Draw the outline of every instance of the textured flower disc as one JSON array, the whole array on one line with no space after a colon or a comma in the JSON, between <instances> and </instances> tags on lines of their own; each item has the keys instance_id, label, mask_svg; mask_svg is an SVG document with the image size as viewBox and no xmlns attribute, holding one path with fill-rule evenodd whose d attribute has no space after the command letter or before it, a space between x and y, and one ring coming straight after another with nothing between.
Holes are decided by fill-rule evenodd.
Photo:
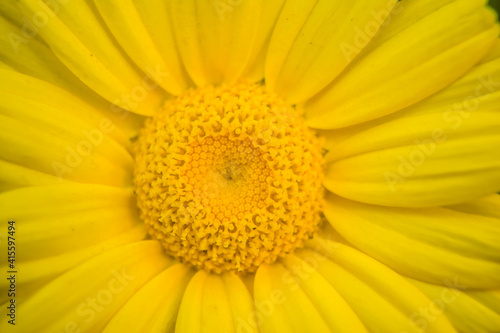
<instances>
[{"instance_id":1,"label":"textured flower disc","mask_svg":"<svg viewBox=\"0 0 500 333\"><path fill-rule=\"evenodd\" d=\"M135 179L138 203L151 235L161 241L168 253L197 267L218 273L225 271L254 271L261 263L272 263L279 257L291 252L305 240L311 238L318 227L323 204L322 175L322 146L312 130L308 129L296 111L274 96L268 93L258 84L241 84L229 87L210 87L191 90L166 104L164 109L146 123L137 145Z\"/></svg>"}]
</instances>

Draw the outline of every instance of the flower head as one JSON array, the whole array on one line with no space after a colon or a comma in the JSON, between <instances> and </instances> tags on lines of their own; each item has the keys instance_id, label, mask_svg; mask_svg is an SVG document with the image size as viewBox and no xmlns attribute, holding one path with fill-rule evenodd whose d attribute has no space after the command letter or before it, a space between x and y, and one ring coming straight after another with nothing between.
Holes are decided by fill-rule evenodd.
<instances>
[{"instance_id":1,"label":"flower head","mask_svg":"<svg viewBox=\"0 0 500 333\"><path fill-rule=\"evenodd\" d=\"M237 0L157 0L145 1L24 0L0 2L0 120L0 159L2 236L8 247L8 262L1 267L8 277L2 281L2 306L7 315L0 323L2 332L17 326L24 332L496 332L500 326L500 196L500 112L500 49L498 17L482 0L261 1Z\"/></svg>"}]
</instances>

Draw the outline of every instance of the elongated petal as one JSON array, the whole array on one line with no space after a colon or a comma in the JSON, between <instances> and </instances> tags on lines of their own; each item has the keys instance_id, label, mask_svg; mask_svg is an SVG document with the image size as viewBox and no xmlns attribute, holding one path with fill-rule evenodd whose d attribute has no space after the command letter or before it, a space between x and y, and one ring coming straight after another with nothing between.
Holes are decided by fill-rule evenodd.
<instances>
[{"instance_id":1,"label":"elongated petal","mask_svg":"<svg viewBox=\"0 0 500 333\"><path fill-rule=\"evenodd\" d=\"M443 314L447 316L455 328L460 332L471 332L484 333L495 332L500 326L500 314L489 308L471 297L465 292L451 288L447 286L442 286L434 285L414 280L409 280L415 285L433 301L429 307L429 313L432 317ZM495 293L495 291L486 291L485 293Z\"/></svg>"},{"instance_id":2,"label":"elongated petal","mask_svg":"<svg viewBox=\"0 0 500 333\"><path fill-rule=\"evenodd\" d=\"M192 80L199 86L210 84L233 83L240 78L249 61L256 36L260 15L261 1L233 1L229 2L204 0L200 1L190 0L176 0L169 3L169 11L172 21L178 47L184 64Z\"/></svg>"},{"instance_id":3,"label":"elongated petal","mask_svg":"<svg viewBox=\"0 0 500 333\"><path fill-rule=\"evenodd\" d=\"M3 220L16 220L23 225L19 230L18 234L23 250L16 258L20 261L26 261L55 255L93 245L141 224L136 208L132 189L122 189L98 185L76 184L59 184L61 185L29 187L7 192L0 194L1 209L0 216Z\"/></svg>"},{"instance_id":4,"label":"elongated petal","mask_svg":"<svg viewBox=\"0 0 500 333\"><path fill-rule=\"evenodd\" d=\"M259 309L260 321L255 322L260 328L261 332L266 333L282 331L285 332L293 332L293 325L287 312L281 305L287 301L283 288L276 288L282 285L282 274L286 274L286 269L281 265L261 265L256 273L254 283L254 298L256 305Z\"/></svg>"},{"instance_id":5,"label":"elongated petal","mask_svg":"<svg viewBox=\"0 0 500 333\"><path fill-rule=\"evenodd\" d=\"M230 273L222 275L209 274L204 271L199 271L192 279L189 284L182 300L177 320L175 331L180 333L187 332L191 333L202 332L257 332L257 330L247 323L254 310L251 297L243 282L240 278Z\"/></svg>"},{"instance_id":6,"label":"elongated petal","mask_svg":"<svg viewBox=\"0 0 500 333\"><path fill-rule=\"evenodd\" d=\"M444 316L437 316L431 321L422 321L422 316L419 312L421 308L426 308L430 302L428 298L403 277L372 258L348 246L321 239L313 249L297 250L299 257L316 262L316 270L331 284L353 309L370 332L422 332L456 332Z\"/></svg>"},{"instance_id":7,"label":"elongated petal","mask_svg":"<svg viewBox=\"0 0 500 333\"><path fill-rule=\"evenodd\" d=\"M255 278L254 295L256 305L261 311L262 333L282 331L291 332L330 332L328 325L320 312L316 309L315 305L302 289L297 287L295 280L288 270L282 265L278 263L270 265L264 265L260 266ZM287 277L291 279L290 284L295 283L295 288L293 289L285 283Z\"/></svg>"},{"instance_id":8,"label":"elongated petal","mask_svg":"<svg viewBox=\"0 0 500 333\"><path fill-rule=\"evenodd\" d=\"M500 39L497 39L493 46L490 50L488 54L477 64L479 65L492 61L499 58L500 56Z\"/></svg>"},{"instance_id":9,"label":"elongated petal","mask_svg":"<svg viewBox=\"0 0 500 333\"><path fill-rule=\"evenodd\" d=\"M286 0L276 0L274 1L263 1L256 35L255 44L252 49L252 53L248 62L247 67L242 77L251 81L252 82L257 82L265 78L265 67L267 52L272 34L279 17L281 11Z\"/></svg>"},{"instance_id":10,"label":"elongated petal","mask_svg":"<svg viewBox=\"0 0 500 333\"><path fill-rule=\"evenodd\" d=\"M491 289L500 287L500 220L481 216L462 213L443 208L415 209L391 208L363 204L333 196L328 196L325 214L331 225L348 241L363 251L400 273L416 279L436 284L445 284L456 279L465 288Z\"/></svg>"},{"instance_id":11,"label":"elongated petal","mask_svg":"<svg viewBox=\"0 0 500 333\"><path fill-rule=\"evenodd\" d=\"M18 270L23 272L18 281L19 288L25 289L40 283L43 284L65 272L104 252L144 239L147 233L143 225L137 225L109 237L91 245L51 256L38 258L32 260L20 261L16 266ZM2 265L1 269L7 270L7 265ZM1 286L6 285L3 280Z\"/></svg>"},{"instance_id":12,"label":"elongated petal","mask_svg":"<svg viewBox=\"0 0 500 333\"><path fill-rule=\"evenodd\" d=\"M176 324L175 331L182 333L193 332L200 332L203 330L201 318L203 303L203 297L206 281L209 275L204 271L199 271L191 280L188 285L182 299ZM221 327L228 329L227 319L230 311L228 308L227 296L223 294L219 301L220 305L214 306L214 309L216 309L221 313L217 319L224 319L220 317L226 315L226 319L225 322L221 323ZM222 287L219 280L218 290L220 291ZM214 302L217 300L211 300Z\"/></svg>"},{"instance_id":13,"label":"elongated petal","mask_svg":"<svg viewBox=\"0 0 500 333\"><path fill-rule=\"evenodd\" d=\"M2 88L0 95L3 102L0 106L1 128L0 141L3 147L0 156L5 161L58 177L59 180L67 179L91 183L99 183L123 186L131 183L132 158L127 149L130 145L127 138L107 116L99 113L72 96L49 84L30 77L1 69L0 73L7 79L1 83ZM32 94L28 95L16 88L30 87Z\"/></svg>"},{"instance_id":14,"label":"elongated petal","mask_svg":"<svg viewBox=\"0 0 500 333\"><path fill-rule=\"evenodd\" d=\"M405 109L390 115L357 125L333 130L319 130L320 135L326 138L325 148L331 151L335 150L347 140L363 132L385 123L409 117L420 115L441 114L442 118L437 124L428 124L428 126L435 125L435 128L452 126L453 131L459 129L462 124L477 111L496 111L500 102L500 39L497 39L494 46L480 62L462 77L449 86L437 93ZM335 152L336 159L341 155ZM401 135L405 135L402 130Z\"/></svg>"},{"instance_id":15,"label":"elongated petal","mask_svg":"<svg viewBox=\"0 0 500 333\"><path fill-rule=\"evenodd\" d=\"M95 3L101 15L114 36L126 52L145 73L151 73L152 79L165 90L174 95L178 95L187 88L187 81L178 58L178 55L168 23L162 27L156 26L157 30L149 31L143 22L134 2L132 0L122 1L118 4L110 1L95 0ZM163 15L162 21L168 22L168 15L165 2L157 2L155 3L138 1L138 7L142 4L147 7L145 3L149 3L149 6L156 5L155 13ZM162 34L163 38L166 38L170 45L168 52L161 53L151 35L158 32ZM156 16L146 18L147 22L156 18ZM169 30L162 31L165 27Z\"/></svg>"},{"instance_id":16,"label":"elongated petal","mask_svg":"<svg viewBox=\"0 0 500 333\"><path fill-rule=\"evenodd\" d=\"M393 113L417 102L444 88L464 74L486 54L498 37L498 27L495 23L496 19L492 11L484 7L485 0L458 0L454 1L439 1L441 7L436 9L432 1L426 1L421 4L418 0L401 4L401 13L407 12L416 18L408 20L408 15L392 15L392 21L387 26L388 32L382 29L377 37L367 46L367 50L328 87L305 105L307 123L314 128L330 129L343 127L363 122Z\"/></svg>"},{"instance_id":17,"label":"elongated petal","mask_svg":"<svg viewBox=\"0 0 500 333\"><path fill-rule=\"evenodd\" d=\"M140 17L150 36L161 55L169 66L170 71L181 86L192 86L192 82L183 65L179 50L176 43L173 27L168 10L168 2L161 0L138 1L134 0L134 4Z\"/></svg>"},{"instance_id":18,"label":"elongated petal","mask_svg":"<svg viewBox=\"0 0 500 333\"><path fill-rule=\"evenodd\" d=\"M73 124L89 125L105 131L107 135L127 150L131 150L128 132L131 124L125 120L133 117L128 114L124 117L117 112L110 112L111 108L104 109L96 108L95 105L74 96L64 87L59 87L39 79L10 70L0 70L0 75L3 79L0 83L0 97L3 101L2 114L40 126L56 121ZM50 108L37 108L31 109L27 107L23 109L15 106L18 99L22 99L39 103ZM135 116L135 127L142 125ZM15 105L11 110L11 104Z\"/></svg>"},{"instance_id":19,"label":"elongated petal","mask_svg":"<svg viewBox=\"0 0 500 333\"><path fill-rule=\"evenodd\" d=\"M106 326L104 333L125 332L169 332L174 328L177 315L181 300L185 289L194 272L182 263L171 266L151 280L136 293L119 311ZM140 315L136 314L140 308Z\"/></svg>"},{"instance_id":20,"label":"elongated petal","mask_svg":"<svg viewBox=\"0 0 500 333\"><path fill-rule=\"evenodd\" d=\"M98 153L92 154L94 148L91 142L86 139L79 131L64 132L69 129L63 124L56 124L48 131L44 131L11 118L0 115L0 141L3 148L0 157L5 160L49 174L55 175L61 180L65 178L80 181L100 183L106 183L112 185L128 185L131 181L130 176L132 164L130 155L122 160L123 164L118 166L116 160L110 161L105 154L105 144L95 149ZM22 131L24 136L17 136ZM58 137L54 134L58 132Z\"/></svg>"},{"instance_id":21,"label":"elongated petal","mask_svg":"<svg viewBox=\"0 0 500 333\"><path fill-rule=\"evenodd\" d=\"M19 330L26 332L61 332L69 329L85 331L100 331L114 314L123 306L130 297L148 281L166 267L169 263L160 244L155 241L141 241L112 250L92 259L57 278L41 289L18 308L18 316L25 319L19 322ZM1 321L0 326L2 332L6 330L7 321Z\"/></svg>"},{"instance_id":22,"label":"elongated petal","mask_svg":"<svg viewBox=\"0 0 500 333\"><path fill-rule=\"evenodd\" d=\"M24 167L17 164L8 162L0 159L0 192L11 190L21 187L40 185L50 185L59 183L60 179L56 176L34 170L28 167Z\"/></svg>"},{"instance_id":23,"label":"elongated petal","mask_svg":"<svg viewBox=\"0 0 500 333\"><path fill-rule=\"evenodd\" d=\"M330 83L353 59L378 31L397 1L377 0L348 2L340 0L320 0L318 1L288 1L282 11L273 33L266 60L266 86L275 91L292 104L303 102L318 92ZM358 39L360 34L364 35L363 45L351 54L346 52L345 47Z\"/></svg>"},{"instance_id":24,"label":"elongated petal","mask_svg":"<svg viewBox=\"0 0 500 333\"><path fill-rule=\"evenodd\" d=\"M230 305L233 322L233 329L235 333L243 331L256 333L260 330L254 326L247 324L256 312L252 296L245 285L243 279L234 274L228 273L221 276L227 293Z\"/></svg>"},{"instance_id":25,"label":"elongated petal","mask_svg":"<svg viewBox=\"0 0 500 333\"><path fill-rule=\"evenodd\" d=\"M104 251L145 238L146 232L137 214L131 189L120 189L106 186L77 184L67 184L24 188L0 194L1 210L0 217L5 220L14 220L18 226L16 232L18 247L24 249L16 254L16 265L23 273L17 282L21 289L31 283L56 276ZM6 279L1 284L7 283ZM1 267L7 269L6 265Z\"/></svg>"},{"instance_id":26,"label":"elongated petal","mask_svg":"<svg viewBox=\"0 0 500 333\"><path fill-rule=\"evenodd\" d=\"M348 198L364 202L392 206L432 206L452 204L469 200L497 191L500 187L499 174L499 155L495 153L499 143L498 130L500 117L497 111L500 100L500 55L493 50L489 59L476 66L465 76L437 94L401 112L360 125L332 131L320 131L326 138L326 146L330 151L328 158L331 163L327 175L326 185L331 191ZM432 186L436 190L428 191L428 186Z\"/></svg>"},{"instance_id":27,"label":"elongated petal","mask_svg":"<svg viewBox=\"0 0 500 333\"><path fill-rule=\"evenodd\" d=\"M62 5L55 3L47 5L43 1L31 0L24 0L19 6L24 16L36 20L40 15L46 24L40 24L37 32L49 46L56 56L82 81L94 91L112 103L130 111L146 115L152 115L168 96L156 85L151 84L149 74L139 71L121 50L102 22L99 16L94 4L88 1L69 1Z\"/></svg>"},{"instance_id":28,"label":"elongated petal","mask_svg":"<svg viewBox=\"0 0 500 333\"><path fill-rule=\"evenodd\" d=\"M479 291L475 290L471 290L464 292L469 296L475 300L482 304L496 313L500 315L500 290Z\"/></svg>"},{"instance_id":29,"label":"elongated petal","mask_svg":"<svg viewBox=\"0 0 500 333\"><path fill-rule=\"evenodd\" d=\"M299 287L304 292L311 302L316 310L332 332L368 332L359 318L345 300L339 294L331 284L316 270L318 265L317 258L311 257L306 257L300 258L293 255L289 255L282 260L288 271L285 275L281 275L285 283L285 288L289 288L292 292L299 292ZM304 308L299 304L293 305L302 310ZM308 321L304 320L305 324L308 325ZM301 317L296 319L300 321Z\"/></svg>"},{"instance_id":30,"label":"elongated petal","mask_svg":"<svg viewBox=\"0 0 500 333\"><path fill-rule=\"evenodd\" d=\"M100 99L100 97L78 79L52 52L49 47L38 38L37 33L33 26L26 23L26 19L13 2L8 1L0 2L0 60L4 62L17 71L32 76L36 77L62 87L66 90L87 100Z\"/></svg>"},{"instance_id":31,"label":"elongated petal","mask_svg":"<svg viewBox=\"0 0 500 333\"><path fill-rule=\"evenodd\" d=\"M328 156L329 163L326 173L325 186L331 191L344 197L363 202L388 206L420 207L453 204L480 197L500 190L500 156L495 149L500 145L500 112L477 112L459 127L455 128L453 124L443 121L443 114L435 113L403 118L385 123L368 130L363 131L338 145Z\"/></svg>"},{"instance_id":32,"label":"elongated petal","mask_svg":"<svg viewBox=\"0 0 500 333\"><path fill-rule=\"evenodd\" d=\"M476 200L465 202L460 204L447 207L448 208L459 211L465 213L495 218L500 220L500 195L494 194Z\"/></svg>"}]
</instances>

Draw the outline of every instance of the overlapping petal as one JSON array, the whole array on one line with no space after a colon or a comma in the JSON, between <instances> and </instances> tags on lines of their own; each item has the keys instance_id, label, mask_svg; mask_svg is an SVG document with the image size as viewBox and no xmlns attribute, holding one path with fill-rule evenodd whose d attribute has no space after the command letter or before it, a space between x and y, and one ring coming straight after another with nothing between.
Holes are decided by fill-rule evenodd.
<instances>
[{"instance_id":1,"label":"overlapping petal","mask_svg":"<svg viewBox=\"0 0 500 333\"><path fill-rule=\"evenodd\" d=\"M116 39L141 70L146 73L159 85L166 91L174 95L182 93L189 86L189 80L181 64L178 52L176 49L172 29L168 19L167 3L163 1L121 1L118 7L114 2L94 0L99 12ZM141 13L147 16L142 18Z\"/></svg>"},{"instance_id":2,"label":"overlapping petal","mask_svg":"<svg viewBox=\"0 0 500 333\"><path fill-rule=\"evenodd\" d=\"M500 287L500 219L473 214L467 214L444 208L413 209L405 208L392 208L363 204L330 195L327 199L325 215L332 226L348 241L366 253L400 273L418 280L441 285L455 281L464 288L494 289Z\"/></svg>"},{"instance_id":3,"label":"overlapping petal","mask_svg":"<svg viewBox=\"0 0 500 333\"><path fill-rule=\"evenodd\" d=\"M218 85L223 83L230 84L234 83L240 78L249 62L258 29L261 10L261 1L216 1L204 0L200 1L190 0L173 0L168 3L168 7L178 48L182 58L185 68L196 85L203 86L210 84Z\"/></svg>"},{"instance_id":4,"label":"overlapping petal","mask_svg":"<svg viewBox=\"0 0 500 333\"><path fill-rule=\"evenodd\" d=\"M138 69L122 50L103 22L94 4L89 1L66 1L64 5L52 2L47 4L42 1L32 0L26 0L18 3L22 16L28 19L37 30L37 34L46 42L52 51L64 65L84 83L98 94L112 103L132 112L145 115L152 115L168 96L158 85L151 83L151 74L145 73Z\"/></svg>"},{"instance_id":5,"label":"overlapping petal","mask_svg":"<svg viewBox=\"0 0 500 333\"><path fill-rule=\"evenodd\" d=\"M104 100L89 88L82 82L54 55L50 49L39 37L37 28L24 17L22 12L17 8L14 2L8 1L2 1L0 5L0 60L16 71L38 78L63 88L68 92L80 97L90 103L101 104Z\"/></svg>"},{"instance_id":6,"label":"overlapping petal","mask_svg":"<svg viewBox=\"0 0 500 333\"><path fill-rule=\"evenodd\" d=\"M261 7L260 19L258 25L255 41L247 66L242 76L252 82L257 82L263 80L265 77L265 68L267 53L269 46L270 40L284 4L286 0L277 0L273 1L263 1Z\"/></svg>"},{"instance_id":7,"label":"overlapping petal","mask_svg":"<svg viewBox=\"0 0 500 333\"><path fill-rule=\"evenodd\" d=\"M104 333L110 333L127 331L131 333L135 332L139 333L144 332L170 332L174 328L181 300L186 287L194 273L190 268L183 264L176 264L169 267L152 279L135 294L132 297L117 313L106 326ZM138 308L141 314L138 317Z\"/></svg>"},{"instance_id":8,"label":"overlapping petal","mask_svg":"<svg viewBox=\"0 0 500 333\"><path fill-rule=\"evenodd\" d=\"M367 47L365 51L331 84L317 96L306 103L304 107L308 124L314 128L331 129L353 125L393 113L417 102L444 88L464 74L486 54L497 38L499 30L496 22L496 15L484 6L485 0L445 0L443 1L409 1L401 3L397 13L391 16L391 21Z\"/></svg>"},{"instance_id":9,"label":"overlapping petal","mask_svg":"<svg viewBox=\"0 0 500 333\"><path fill-rule=\"evenodd\" d=\"M261 332L270 332L283 331L298 332L311 330L317 332L366 332L365 328L356 315L332 286L312 268L305 273L306 279L294 277L291 269L280 264L276 264L260 267L255 278L254 294L257 311L254 322L261 326ZM297 258L293 258L295 265L299 264L308 265ZM334 312L335 316L330 315Z\"/></svg>"},{"instance_id":10,"label":"overlapping petal","mask_svg":"<svg viewBox=\"0 0 500 333\"><path fill-rule=\"evenodd\" d=\"M433 285L419 281L410 280L414 284L432 300L426 312L430 321L436 317L445 315L459 332L469 332L486 333L495 332L500 326L500 314L495 309L500 310L500 302L498 302L499 291L489 291L471 292L490 300L497 299L496 306L488 306L470 296L467 291L462 291L446 286Z\"/></svg>"},{"instance_id":11,"label":"overlapping petal","mask_svg":"<svg viewBox=\"0 0 500 333\"><path fill-rule=\"evenodd\" d=\"M500 156L496 149L500 144L500 115L498 106L500 101L500 59L495 47L487 59L449 87L421 102L395 114L360 125L334 131L322 131L327 139L329 165L327 169L325 185L332 191L347 198L378 205L415 207L447 205L474 199L500 190Z\"/></svg>"},{"instance_id":12,"label":"overlapping petal","mask_svg":"<svg viewBox=\"0 0 500 333\"><path fill-rule=\"evenodd\" d=\"M0 152L0 156L4 161L35 170L56 177L58 181L66 179L82 182L97 183L122 186L131 184L132 158L129 151L130 145L128 138L119 127L120 123L106 113L102 113L63 90L43 81L5 69L0 69L0 76L2 76L0 97L2 101L0 106L1 128L0 141L3 148ZM18 179L19 185L23 183L23 179ZM23 93L29 88L30 94Z\"/></svg>"},{"instance_id":13,"label":"overlapping petal","mask_svg":"<svg viewBox=\"0 0 500 333\"><path fill-rule=\"evenodd\" d=\"M70 330L92 331L96 332L102 330L111 317L119 310L134 293L152 278L173 262L164 255L161 245L155 241L142 241L129 244L106 252L94 258L58 277L42 288L18 307L18 317L24 319L16 326L23 332L52 332ZM0 323L1 330L5 331L8 324L5 320Z\"/></svg>"},{"instance_id":14,"label":"overlapping petal","mask_svg":"<svg viewBox=\"0 0 500 333\"><path fill-rule=\"evenodd\" d=\"M321 0L317 1L288 1L283 8L273 33L266 59L266 85L292 104L306 101L325 87L346 68L376 34L391 12L397 0L378 0L347 2L340 0ZM345 51L351 43L361 43L362 45L354 51Z\"/></svg>"},{"instance_id":15,"label":"overlapping petal","mask_svg":"<svg viewBox=\"0 0 500 333\"><path fill-rule=\"evenodd\" d=\"M15 221L18 227L14 239L17 239L17 248L23 250L16 253L16 268L21 272L17 284L21 289L32 283L54 277L105 251L136 241L143 239L146 233L144 225L140 222L131 189L122 189L99 185L73 184L28 187L6 192L0 194L0 217L5 221ZM7 263L0 266L7 272ZM8 281L4 279L0 285L5 286Z\"/></svg>"},{"instance_id":16,"label":"overlapping petal","mask_svg":"<svg viewBox=\"0 0 500 333\"><path fill-rule=\"evenodd\" d=\"M294 275L305 281L316 271L333 287L359 317L369 332L421 332L424 328L426 332L456 332L444 316L439 317L423 326L421 321L422 317L419 313L419 309L427 307L430 301L425 295L400 275L374 259L348 246L317 237L314 245L307 249L297 251L299 257L310 266L304 264L297 266Z\"/></svg>"},{"instance_id":17,"label":"overlapping petal","mask_svg":"<svg viewBox=\"0 0 500 333\"><path fill-rule=\"evenodd\" d=\"M252 299L247 289L239 277L231 273L220 275L208 273L202 270L197 272L188 285L182 300L175 328L175 332L186 333L211 332L257 332L256 328L247 324L246 321L251 317L254 310Z\"/></svg>"}]
</instances>

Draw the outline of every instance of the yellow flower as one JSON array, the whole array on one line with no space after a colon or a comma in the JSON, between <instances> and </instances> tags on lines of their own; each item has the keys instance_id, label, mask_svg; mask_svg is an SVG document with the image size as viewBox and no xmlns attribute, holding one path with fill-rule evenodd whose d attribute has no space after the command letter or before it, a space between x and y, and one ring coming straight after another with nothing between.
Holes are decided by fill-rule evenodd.
<instances>
[{"instance_id":1,"label":"yellow flower","mask_svg":"<svg viewBox=\"0 0 500 333\"><path fill-rule=\"evenodd\" d=\"M498 18L483 0L319 0L315 1L201 0L26 0L0 2L0 186L3 260L1 286L1 332L223 332L498 332L500 325L500 195L500 81L500 47Z\"/></svg>"}]
</instances>

